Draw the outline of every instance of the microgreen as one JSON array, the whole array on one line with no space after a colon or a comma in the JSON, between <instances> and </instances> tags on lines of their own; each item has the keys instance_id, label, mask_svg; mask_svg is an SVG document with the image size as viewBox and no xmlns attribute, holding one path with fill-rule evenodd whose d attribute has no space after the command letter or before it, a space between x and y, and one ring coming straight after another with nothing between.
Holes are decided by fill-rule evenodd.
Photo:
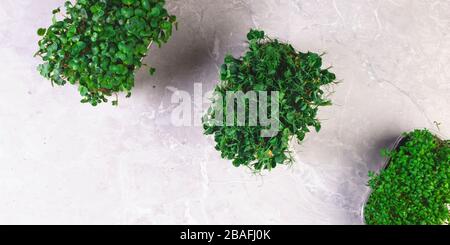
<instances>
[{"instance_id":1,"label":"microgreen","mask_svg":"<svg viewBox=\"0 0 450 245\"><path fill-rule=\"evenodd\" d=\"M56 85L64 85L68 83L78 86L79 92L83 98L81 103L89 103L95 106L103 102L107 102L109 97L120 92L126 92L129 98L135 83L135 71L143 65L142 60L146 54L150 45L154 43L160 46L168 41L172 33L173 26L176 22L176 17L169 14L165 7L165 0L79 0L74 4L68 1L65 4L66 12L59 21L57 15L61 12L59 8L53 11L54 16L52 25L48 29L40 28L36 33L43 38L39 42L39 51L35 54L42 57L43 63L38 66L39 73ZM152 74L155 72L154 68L150 68L148 73ZM112 103L117 106L117 99Z\"/></svg>"},{"instance_id":2,"label":"microgreen","mask_svg":"<svg viewBox=\"0 0 450 245\"><path fill-rule=\"evenodd\" d=\"M369 184L373 191L364 210L365 222L370 225L440 225L448 222L450 215L448 207L450 203L450 141L444 141L438 138L427 130L417 130L405 135L405 143L401 144L399 148L392 151L383 151L383 155L390 157L389 166L378 174L370 173L371 178Z\"/></svg>"},{"instance_id":3,"label":"microgreen","mask_svg":"<svg viewBox=\"0 0 450 245\"><path fill-rule=\"evenodd\" d=\"M230 55L226 56L220 72L221 83L215 88L215 93L223 98L229 92L267 91L269 93L274 91L279 92L279 133L273 137L261 137L261 130L267 129L263 126L224 126L212 125L204 121L205 135L213 135L217 144L216 149L221 152L222 157L233 161L234 166L246 166L255 171L274 168L280 164L287 164L293 162L288 149L291 138L295 137L302 142L312 126L318 132L321 128L321 124L317 117L319 107L331 105L331 101L327 99L322 87L333 83L337 77L327 69L322 69L322 57L314 52L302 53L297 51L290 45L267 37L263 31L251 30L248 34L249 49L243 57L237 58ZM215 118L214 110L210 109L205 118ZM249 104L247 100L246 106L248 111Z\"/></svg>"}]
</instances>

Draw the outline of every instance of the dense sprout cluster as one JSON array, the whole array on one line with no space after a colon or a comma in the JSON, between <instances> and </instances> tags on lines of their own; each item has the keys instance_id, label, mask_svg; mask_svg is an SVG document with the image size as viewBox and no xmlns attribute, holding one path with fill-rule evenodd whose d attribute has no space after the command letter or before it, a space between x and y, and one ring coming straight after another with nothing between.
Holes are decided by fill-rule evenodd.
<instances>
[{"instance_id":1,"label":"dense sprout cluster","mask_svg":"<svg viewBox=\"0 0 450 245\"><path fill-rule=\"evenodd\" d=\"M209 123L209 119L204 121L205 135L214 135L217 144L216 149L221 152L222 157L233 161L234 166L246 166L256 171L273 168L280 164L293 162L288 149L290 139L295 135L299 141L303 141L311 126L318 132L321 128L321 123L316 117L320 106L331 106L331 102L327 99L322 86L333 83L337 77L327 69L322 69L322 59L320 55L313 53L304 53L298 52L290 45L269 38L261 31L253 30L248 34L249 50L242 58L235 58L229 55L225 58L225 62L221 69L221 83L216 87L215 93L225 99L227 92L267 91L269 95L273 91L279 91L279 133L273 137L261 137L261 131L268 128L262 125L254 127L246 126L221 126ZM210 119L215 117L215 110L210 110L205 118ZM249 105L248 100L245 108L249 111ZM224 102L224 108L228 104Z\"/></svg>"},{"instance_id":2,"label":"dense sprout cluster","mask_svg":"<svg viewBox=\"0 0 450 245\"><path fill-rule=\"evenodd\" d=\"M38 68L42 76L52 81L52 84L63 85L67 83L78 85L83 103L90 103L94 106L102 102L107 102L109 97L120 92L126 92L129 97L135 81L135 70L142 66L142 59L146 54L149 46L153 43L160 45L167 42L172 33L173 25L177 23L175 16L171 16L165 8L165 0L78 0L74 5L69 1L65 3L66 13L60 21L56 16L61 9L54 10L53 24L48 29L39 29L38 34L43 37L39 42L39 50L36 55L41 56L44 62ZM155 72L154 68L149 68L150 74ZM117 99L112 103L117 105Z\"/></svg>"},{"instance_id":3,"label":"dense sprout cluster","mask_svg":"<svg viewBox=\"0 0 450 245\"><path fill-rule=\"evenodd\" d=\"M390 158L389 167L377 175L371 173L370 187L374 190L366 205L364 214L366 223L373 225L426 225L433 224L438 225L446 223L449 219L450 189L450 142L440 140L427 130L417 130L406 135L405 142L397 149L390 152L385 152L385 155Z\"/></svg>"}]
</instances>

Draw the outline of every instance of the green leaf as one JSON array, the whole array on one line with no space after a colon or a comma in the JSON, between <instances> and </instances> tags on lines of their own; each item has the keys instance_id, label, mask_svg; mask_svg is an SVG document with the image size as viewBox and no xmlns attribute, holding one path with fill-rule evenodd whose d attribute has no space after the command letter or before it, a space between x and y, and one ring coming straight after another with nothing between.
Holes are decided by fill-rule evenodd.
<instances>
[{"instance_id":1,"label":"green leaf","mask_svg":"<svg viewBox=\"0 0 450 245\"><path fill-rule=\"evenodd\" d=\"M150 5L149 0L141 0L142 7L146 10L150 10L151 9Z\"/></svg>"},{"instance_id":2,"label":"green leaf","mask_svg":"<svg viewBox=\"0 0 450 245\"><path fill-rule=\"evenodd\" d=\"M321 125L317 118L319 107L330 104L324 97L322 86L330 83L331 75L324 76L325 71L329 71L318 66L320 56L313 53L304 53L298 52L289 44L283 43L278 40L266 37L264 31L252 30L248 33L249 50L241 57L226 56L220 70L221 83L215 89L215 94L225 99L228 92L266 92L269 96L268 101L273 99L269 97L274 92L278 92L278 98L272 98L278 101L279 109L272 108L268 102L267 112L278 112L278 118L269 117L280 123L277 133L270 138L266 138L261 135L263 129L269 129L266 125L251 126L246 124L250 121L249 113L251 104L249 99L240 99L241 106L245 108L245 126L235 124L231 125L211 125L204 123L204 134L213 135L216 143L216 149L221 152L223 158L231 160L234 166L246 166L256 172L273 169L278 165L288 164L292 162L289 149L289 140L295 136L302 142L310 131L310 127L314 127L316 131L320 131ZM227 102L218 100L223 104L214 103L205 117L214 119L216 115L215 106L223 106L224 118L228 117ZM306 70L303 63L298 61L310 60L314 63ZM232 101L231 105L237 108L237 102ZM253 115L261 122L261 115ZM233 117L237 122L237 112Z\"/></svg>"},{"instance_id":3,"label":"green leaf","mask_svg":"<svg viewBox=\"0 0 450 245\"><path fill-rule=\"evenodd\" d=\"M60 13L61 9L59 8L58 8L54 10L53 9L52 14L55 14Z\"/></svg>"},{"instance_id":4,"label":"green leaf","mask_svg":"<svg viewBox=\"0 0 450 245\"><path fill-rule=\"evenodd\" d=\"M382 150L383 156L389 159L387 166L378 173L369 172L369 185L372 189L372 193L365 207L364 218L366 223L372 225L441 225L447 222L450 216L448 209L450 190L450 144L446 141L441 140L425 129L403 134L405 136L393 150Z\"/></svg>"},{"instance_id":5,"label":"green leaf","mask_svg":"<svg viewBox=\"0 0 450 245\"><path fill-rule=\"evenodd\" d=\"M155 7L151 9L151 11L150 16L155 17L160 16L161 12L161 7L160 5L156 5Z\"/></svg>"},{"instance_id":6,"label":"green leaf","mask_svg":"<svg viewBox=\"0 0 450 245\"><path fill-rule=\"evenodd\" d=\"M37 32L38 35L40 36L44 36L46 33L46 29L44 28L39 28Z\"/></svg>"},{"instance_id":7,"label":"green leaf","mask_svg":"<svg viewBox=\"0 0 450 245\"><path fill-rule=\"evenodd\" d=\"M137 1L135 0L122 0L122 4L123 3L127 5L131 5L135 3Z\"/></svg>"},{"instance_id":8,"label":"green leaf","mask_svg":"<svg viewBox=\"0 0 450 245\"><path fill-rule=\"evenodd\" d=\"M80 86L79 89L79 91L82 97L83 95L83 97L86 96L89 92L89 91L86 87L82 86Z\"/></svg>"}]
</instances>

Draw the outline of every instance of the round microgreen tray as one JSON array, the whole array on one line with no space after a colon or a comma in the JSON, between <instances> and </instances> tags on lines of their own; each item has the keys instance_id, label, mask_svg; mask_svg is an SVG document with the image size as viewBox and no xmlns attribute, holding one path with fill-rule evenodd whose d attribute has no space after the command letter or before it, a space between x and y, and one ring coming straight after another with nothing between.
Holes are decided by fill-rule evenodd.
<instances>
[{"instance_id":1,"label":"round microgreen tray","mask_svg":"<svg viewBox=\"0 0 450 245\"><path fill-rule=\"evenodd\" d=\"M364 201L360 211L361 219L362 223L365 225L366 223L364 214L365 208L370 197L373 191L374 190L370 189L365 193ZM397 150L406 143L408 139L405 136L401 135L403 136L398 137L396 141L394 142L390 148L390 151L394 151ZM381 171L385 170L389 167L391 160L391 158L387 158L381 167L379 171ZM441 134L433 130L429 130L435 137L441 140L445 139L444 138Z\"/></svg>"}]
</instances>

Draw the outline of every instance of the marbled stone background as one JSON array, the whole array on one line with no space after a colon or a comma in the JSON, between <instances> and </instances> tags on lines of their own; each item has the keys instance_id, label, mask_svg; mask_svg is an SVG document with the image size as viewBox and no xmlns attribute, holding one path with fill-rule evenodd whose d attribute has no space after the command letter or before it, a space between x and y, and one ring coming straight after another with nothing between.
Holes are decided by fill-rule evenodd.
<instances>
[{"instance_id":1,"label":"marbled stone background","mask_svg":"<svg viewBox=\"0 0 450 245\"><path fill-rule=\"evenodd\" d=\"M178 16L180 25L171 42L161 49L154 49L146 60L158 68L157 76L149 77L144 69L139 72L133 96L129 99L122 98L118 109L106 104L96 108L80 104L75 87L54 88L35 71L39 60L32 57L37 48L36 28L49 26L51 19L51 10L63 4L64 0L0 0L0 223L5 224L361 224L360 210L366 191L367 171L379 169L383 161L378 153L381 148L390 145L401 132L424 127L437 130L434 121L441 123L441 135L450 135L450 71L446 66L450 64L450 0L167 0L170 11ZM222 160L214 148L213 140L203 136L201 127L176 128L170 124L171 92L168 86L193 92L193 82L201 82L205 91L212 89L217 80L218 68L227 52L239 55L245 50L245 36L250 27L261 27L270 35L290 42L301 51L326 52L325 65L331 65L342 83L334 88L334 106L322 110L323 130L320 134L311 133L302 145L292 143L297 163L291 167L281 167L262 176L256 176L243 168L235 169L229 161Z\"/></svg>"}]
</instances>

